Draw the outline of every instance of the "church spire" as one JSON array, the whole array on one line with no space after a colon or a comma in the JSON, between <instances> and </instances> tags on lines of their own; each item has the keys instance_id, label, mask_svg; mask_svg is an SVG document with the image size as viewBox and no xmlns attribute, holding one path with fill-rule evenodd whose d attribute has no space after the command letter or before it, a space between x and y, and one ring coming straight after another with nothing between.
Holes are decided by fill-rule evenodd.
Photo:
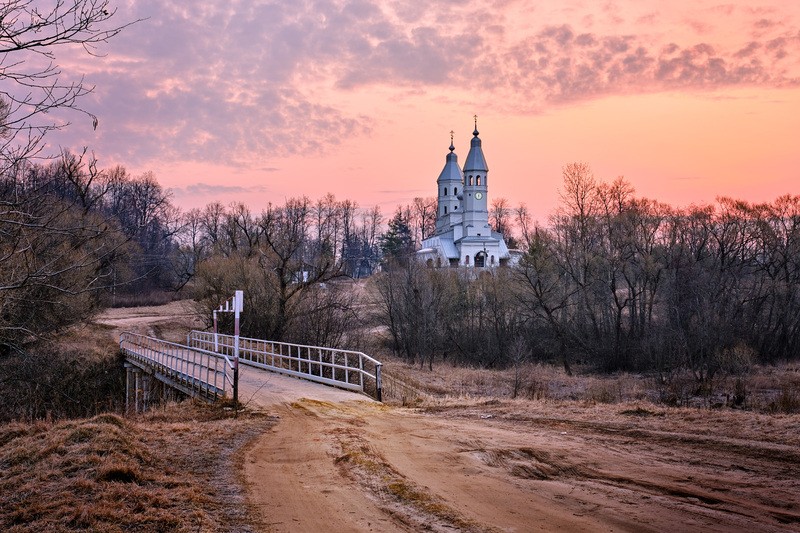
<instances>
[{"instance_id":1,"label":"church spire","mask_svg":"<svg viewBox=\"0 0 800 533\"><path fill-rule=\"evenodd\" d=\"M460 184L462 174L458 164L457 156L454 152L455 148L453 140L454 138L454 133L451 129L450 135L451 141L449 148L449 152L446 156L446 163L437 180L438 183L449 182L459 182Z\"/></svg>"},{"instance_id":2,"label":"church spire","mask_svg":"<svg viewBox=\"0 0 800 533\"><path fill-rule=\"evenodd\" d=\"M436 230L437 235L445 233L450 230L453 222L453 217L461 214L459 195L459 187L463 190L462 181L463 174L459 166L454 144L454 132L451 130L449 151L446 156L446 162L437 180L438 190L438 200Z\"/></svg>"},{"instance_id":3,"label":"church spire","mask_svg":"<svg viewBox=\"0 0 800 533\"><path fill-rule=\"evenodd\" d=\"M477 128L477 115L474 115L474 126L473 137L471 141L471 146L464 165L464 172L487 172L488 168L482 151L481 140L478 136L479 132Z\"/></svg>"}]
</instances>

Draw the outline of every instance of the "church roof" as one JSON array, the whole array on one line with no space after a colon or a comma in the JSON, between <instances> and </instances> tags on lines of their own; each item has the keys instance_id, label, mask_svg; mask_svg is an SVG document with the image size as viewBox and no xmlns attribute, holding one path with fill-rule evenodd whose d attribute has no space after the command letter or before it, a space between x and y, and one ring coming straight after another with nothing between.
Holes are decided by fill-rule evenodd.
<instances>
[{"instance_id":1,"label":"church roof","mask_svg":"<svg viewBox=\"0 0 800 533\"><path fill-rule=\"evenodd\" d=\"M453 232L451 229L449 232L441 235L437 235L424 240L422 244L426 247L416 253L421 254L430 253L430 251L438 251L445 257L448 259L458 259L460 255L459 251L454 242L453 237Z\"/></svg>"},{"instance_id":2,"label":"church roof","mask_svg":"<svg viewBox=\"0 0 800 533\"><path fill-rule=\"evenodd\" d=\"M454 152L454 147L451 136L451 143L449 148L450 152L446 155L446 163L437 180L437 182L452 181L462 182L462 173L457 160L457 156Z\"/></svg>"},{"instance_id":3,"label":"church roof","mask_svg":"<svg viewBox=\"0 0 800 533\"><path fill-rule=\"evenodd\" d=\"M482 149L481 144L481 140L478 136L479 134L476 124L471 142L471 146L464 165L464 172L469 172L476 171L487 172L488 169Z\"/></svg>"}]
</instances>

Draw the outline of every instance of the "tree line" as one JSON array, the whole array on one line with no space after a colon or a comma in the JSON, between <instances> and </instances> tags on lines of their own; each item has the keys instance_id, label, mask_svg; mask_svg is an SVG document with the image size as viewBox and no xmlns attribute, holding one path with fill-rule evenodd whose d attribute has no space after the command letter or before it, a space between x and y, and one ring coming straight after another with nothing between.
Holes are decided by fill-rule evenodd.
<instances>
[{"instance_id":1,"label":"tree line","mask_svg":"<svg viewBox=\"0 0 800 533\"><path fill-rule=\"evenodd\" d=\"M151 174L132 177L121 166L102 173L82 156L65 152L49 163L32 163L14 166L14 171L0 174L0 350L19 349L20 342L62 329L73 322L85 319L120 290L137 291L165 284L171 270L168 260L173 243L170 238L177 229L177 213L168 201L168 195Z\"/></svg>"},{"instance_id":2,"label":"tree line","mask_svg":"<svg viewBox=\"0 0 800 533\"><path fill-rule=\"evenodd\" d=\"M600 370L642 369L666 375L677 370L690 371L700 385L710 383L719 372L741 372L754 363L796 359L800 353L800 197L788 195L762 205L722 197L714 204L677 208L636 196L630 184L621 178L607 183L596 180L587 164L575 163L564 167L560 206L544 227L533 223L524 204L512 209L507 199L494 199L490 213L491 225L521 252L518 266L491 270L429 269L411 259L423 240L434 233L437 207L435 198L418 198L398 208L386 223L378 208L361 209L350 200L293 198L255 212L242 203L208 205L182 214L151 173L133 176L123 166L100 170L90 152L46 154L46 133L69 126L64 112L90 119L96 129L99 120L79 104L93 88L62 75L54 51L63 46L79 46L90 52L129 25L110 23L115 13L106 0L55 2L50 9L27 1L8 2L0 7L0 51L3 55L0 97L0 358L25 357L27 345L89 317L103 306L137 303L137 295L185 290L209 312L238 288L247 294L244 335L313 344L352 346L361 342L357 333L377 325L388 333L388 347L410 362L432 367L436 360L495 368L532 360L558 360L569 373L573 364L586 363ZM369 277L374 300L337 283L338 279ZM6 374L3 383L13 379L37 381L33 366L29 377Z\"/></svg>"},{"instance_id":3,"label":"tree line","mask_svg":"<svg viewBox=\"0 0 800 533\"><path fill-rule=\"evenodd\" d=\"M516 225L516 238L523 252L517 267L489 272L437 270L410 263L376 276L383 321L390 331L392 349L410 362L431 365L436 358L489 367L503 367L524 360L558 360L569 373L574 363L586 363L601 371L646 370L666 375L683 369L692 373L699 384L708 384L721 372L744 372L750 365L797 358L800 353L800 196L783 196L770 203L756 204L720 197L715 204L677 208L634 195L633 187L621 177L608 183L596 180L587 164L576 163L564 166L560 205L546 227L531 225L525 206L507 212L505 231ZM516 224L507 223L516 214Z\"/></svg>"},{"instance_id":4,"label":"tree line","mask_svg":"<svg viewBox=\"0 0 800 533\"><path fill-rule=\"evenodd\" d=\"M217 202L181 214L151 173L132 177L122 166L100 171L83 156L65 152L54 162L26 165L0 179L2 248L0 333L5 351L25 338L56 330L133 294L180 289L190 282L191 293L210 310L237 288L244 288L250 311L242 332L249 336L316 344L342 345L374 307L331 281L372 276L382 326L388 328L392 349L410 361L432 365L435 359L502 368L517 359L559 359L568 371L574 362L588 362L602 370L690 368L701 382L725 367L797 358L800 342L800 197L786 196L762 205L721 197L715 204L677 208L635 195L631 184L620 178L608 183L597 181L585 163L565 166L560 205L546 227L532 224L524 205L511 210L504 199L494 201L491 225L521 247L520 264L510 269L467 271L428 269L410 259L436 221L433 198L399 207L386 226L379 208L362 210L351 200L292 198L254 213L243 202L225 206Z\"/></svg>"}]
</instances>

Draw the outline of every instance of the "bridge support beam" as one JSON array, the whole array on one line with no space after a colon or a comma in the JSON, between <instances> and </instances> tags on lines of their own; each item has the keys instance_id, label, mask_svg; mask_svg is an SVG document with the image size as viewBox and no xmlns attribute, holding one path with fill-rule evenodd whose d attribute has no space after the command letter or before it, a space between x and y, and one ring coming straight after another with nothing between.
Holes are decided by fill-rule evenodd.
<instances>
[{"instance_id":1,"label":"bridge support beam","mask_svg":"<svg viewBox=\"0 0 800 533\"><path fill-rule=\"evenodd\" d=\"M141 378L142 376L142 403L141 413L147 411L149 404L151 389L151 379L148 374L143 372Z\"/></svg>"},{"instance_id":2,"label":"bridge support beam","mask_svg":"<svg viewBox=\"0 0 800 533\"><path fill-rule=\"evenodd\" d=\"M139 368L133 370L134 382L134 412L139 415L142 397L141 391L142 387L141 383L142 381L142 372Z\"/></svg>"},{"instance_id":3,"label":"bridge support beam","mask_svg":"<svg viewBox=\"0 0 800 533\"><path fill-rule=\"evenodd\" d=\"M136 393L136 380L135 373L139 371L137 367L129 363L125 363L126 376L125 393L125 414L131 414L134 408L133 401L135 401Z\"/></svg>"},{"instance_id":4,"label":"bridge support beam","mask_svg":"<svg viewBox=\"0 0 800 533\"><path fill-rule=\"evenodd\" d=\"M222 396L222 392L218 391L212 396L205 396L199 395L189 386L169 376L152 369L144 368L137 363L126 361L124 367L126 372L125 393L125 415L144 413L153 405L161 403L179 401L184 395L190 397L199 397L207 401L213 402L217 396Z\"/></svg>"},{"instance_id":5,"label":"bridge support beam","mask_svg":"<svg viewBox=\"0 0 800 533\"><path fill-rule=\"evenodd\" d=\"M126 375L126 385L125 410L126 414L138 414L144 412L147 408L149 404L151 381L150 376L140 368L133 364L125 363Z\"/></svg>"}]
</instances>

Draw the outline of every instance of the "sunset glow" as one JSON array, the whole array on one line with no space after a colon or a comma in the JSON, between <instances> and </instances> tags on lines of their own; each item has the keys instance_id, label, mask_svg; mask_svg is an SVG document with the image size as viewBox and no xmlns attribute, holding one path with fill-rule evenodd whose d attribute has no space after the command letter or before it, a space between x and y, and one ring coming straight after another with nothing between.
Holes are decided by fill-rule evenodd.
<instances>
[{"instance_id":1,"label":"sunset glow","mask_svg":"<svg viewBox=\"0 0 800 533\"><path fill-rule=\"evenodd\" d=\"M596 9L594 3L498 0L494 2L402 1L203 2L203 7L184 8L185 3L130 0L119 4L119 21L144 19L107 44L100 58L78 54L61 58L65 73L83 72L96 90L84 106L101 120L96 132L84 117L48 139L50 144L92 149L103 167L120 164L137 174L152 170L182 208L201 206L211 201L245 201L255 209L297 194L316 198L328 192L357 201L363 208L378 204L387 213L416 196L433 196L453 129L457 155L465 158L475 113L492 179L489 195L527 204L536 218L544 222L557 204L562 166L575 161L588 162L599 180L624 176L641 194L676 206L714 201L719 195L764 202L784 194L800 194L798 123L800 110L800 4L774 0L721 3L714 1L655 2L611 1Z\"/></svg>"}]
</instances>

